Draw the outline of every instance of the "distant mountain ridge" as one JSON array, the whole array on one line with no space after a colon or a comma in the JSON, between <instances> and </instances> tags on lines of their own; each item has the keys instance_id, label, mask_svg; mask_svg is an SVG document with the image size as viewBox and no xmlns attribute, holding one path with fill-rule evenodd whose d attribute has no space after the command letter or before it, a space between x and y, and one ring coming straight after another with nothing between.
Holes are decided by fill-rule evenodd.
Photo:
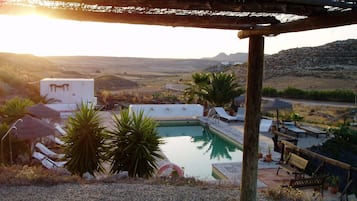
<instances>
[{"instance_id":1,"label":"distant mountain ridge","mask_svg":"<svg viewBox=\"0 0 357 201\"><path fill-rule=\"evenodd\" d=\"M204 59L208 59L217 61L226 62L232 62L243 63L247 62L248 58L248 53L241 53L240 52L236 53L227 55L226 53L220 53L217 55L211 58L202 58Z\"/></svg>"}]
</instances>

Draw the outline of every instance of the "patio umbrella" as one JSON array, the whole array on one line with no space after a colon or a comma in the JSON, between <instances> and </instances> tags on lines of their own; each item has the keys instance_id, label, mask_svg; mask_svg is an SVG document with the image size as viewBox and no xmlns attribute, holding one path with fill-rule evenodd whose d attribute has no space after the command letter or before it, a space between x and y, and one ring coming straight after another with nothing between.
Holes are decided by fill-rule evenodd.
<instances>
[{"instance_id":1,"label":"patio umbrella","mask_svg":"<svg viewBox=\"0 0 357 201\"><path fill-rule=\"evenodd\" d=\"M51 119L56 121L60 120L60 112L57 111L53 109L48 107L45 105L41 103L39 104L38 104L28 107L27 110L30 115L41 119Z\"/></svg>"},{"instance_id":2,"label":"patio umbrella","mask_svg":"<svg viewBox=\"0 0 357 201\"><path fill-rule=\"evenodd\" d=\"M233 100L235 106L239 106L243 103L245 103L245 95L241 95L239 96L234 98L234 102Z\"/></svg>"},{"instance_id":3,"label":"patio umbrella","mask_svg":"<svg viewBox=\"0 0 357 201\"><path fill-rule=\"evenodd\" d=\"M277 98L272 101L269 102L263 106L263 110L267 111L272 110L276 110L277 118L277 128L280 128L278 127L279 121L279 110L292 110L292 104L289 102L283 101Z\"/></svg>"},{"instance_id":4,"label":"patio umbrella","mask_svg":"<svg viewBox=\"0 0 357 201\"><path fill-rule=\"evenodd\" d=\"M27 115L20 119L23 121L19 121L16 125L16 134L15 134L19 139L28 140L36 139L37 138L52 135L56 134L55 133L55 128L50 124L40 120L41 119L34 118L28 115Z\"/></svg>"}]
</instances>

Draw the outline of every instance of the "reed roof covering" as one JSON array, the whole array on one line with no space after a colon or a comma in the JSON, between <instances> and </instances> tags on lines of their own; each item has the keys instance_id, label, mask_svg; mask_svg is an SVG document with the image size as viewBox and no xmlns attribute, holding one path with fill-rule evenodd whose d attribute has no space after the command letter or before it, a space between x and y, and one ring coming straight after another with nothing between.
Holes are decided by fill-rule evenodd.
<instances>
[{"instance_id":1,"label":"reed roof covering","mask_svg":"<svg viewBox=\"0 0 357 201\"><path fill-rule=\"evenodd\" d=\"M76 0L64 0L60 1L48 0L0 0L0 14L14 14L19 15L29 13L38 13L57 18L85 21L110 22L139 24L208 28L238 30L244 30L239 33L239 38L244 38L253 35L276 35L280 33L299 31L339 26L353 24L357 24L357 0Z\"/></svg>"}]
</instances>

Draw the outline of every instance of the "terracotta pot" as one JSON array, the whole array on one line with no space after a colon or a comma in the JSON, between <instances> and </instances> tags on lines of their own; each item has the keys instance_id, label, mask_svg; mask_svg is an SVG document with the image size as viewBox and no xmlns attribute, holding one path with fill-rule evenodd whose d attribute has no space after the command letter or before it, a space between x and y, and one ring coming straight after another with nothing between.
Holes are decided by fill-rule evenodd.
<instances>
[{"instance_id":1,"label":"terracotta pot","mask_svg":"<svg viewBox=\"0 0 357 201\"><path fill-rule=\"evenodd\" d=\"M336 194L337 193L339 189L338 190L338 186L330 186L329 189L332 194Z\"/></svg>"},{"instance_id":2,"label":"terracotta pot","mask_svg":"<svg viewBox=\"0 0 357 201\"><path fill-rule=\"evenodd\" d=\"M258 159L259 159L263 158L263 154L262 153L258 153Z\"/></svg>"},{"instance_id":3,"label":"terracotta pot","mask_svg":"<svg viewBox=\"0 0 357 201\"><path fill-rule=\"evenodd\" d=\"M269 162L273 161L272 160L272 155L271 154L267 154L264 159L264 161Z\"/></svg>"}]
</instances>

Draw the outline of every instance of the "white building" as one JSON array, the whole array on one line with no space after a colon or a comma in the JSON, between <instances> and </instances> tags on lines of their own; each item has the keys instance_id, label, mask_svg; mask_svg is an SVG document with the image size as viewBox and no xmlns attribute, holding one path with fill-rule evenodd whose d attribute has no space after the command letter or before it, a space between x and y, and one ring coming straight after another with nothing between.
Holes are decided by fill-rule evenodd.
<instances>
[{"instance_id":1,"label":"white building","mask_svg":"<svg viewBox=\"0 0 357 201\"><path fill-rule=\"evenodd\" d=\"M45 78L40 81L40 96L47 96L48 100L50 97L59 101L55 103L46 105L58 111L63 112L67 112L71 111L76 110L78 105L80 105L84 103L96 105L98 101L94 95L94 79L65 78Z\"/></svg>"}]
</instances>

